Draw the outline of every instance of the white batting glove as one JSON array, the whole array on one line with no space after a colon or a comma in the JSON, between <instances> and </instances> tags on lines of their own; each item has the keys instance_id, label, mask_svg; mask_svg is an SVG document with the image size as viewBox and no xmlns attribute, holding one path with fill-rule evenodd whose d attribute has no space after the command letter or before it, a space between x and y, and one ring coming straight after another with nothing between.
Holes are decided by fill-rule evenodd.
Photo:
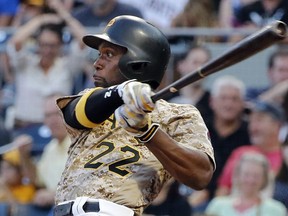
<instances>
[{"instance_id":1,"label":"white batting glove","mask_svg":"<svg viewBox=\"0 0 288 216\"><path fill-rule=\"evenodd\" d=\"M117 86L119 96L121 97L123 101L129 108L132 112L138 113L145 112L143 113L150 112L154 109L155 105L151 98L151 97L154 93L152 92L151 87L147 84L143 83L133 80L129 80Z\"/></svg>"},{"instance_id":2,"label":"white batting glove","mask_svg":"<svg viewBox=\"0 0 288 216\"><path fill-rule=\"evenodd\" d=\"M136 113L131 107L126 104L124 104L116 109L115 112L115 116L116 120L120 126L133 136L138 139L139 142L148 142L154 136L157 131L159 127L159 125L154 123L152 125L151 121L150 116L146 113L141 110L140 111L136 109Z\"/></svg>"}]
</instances>

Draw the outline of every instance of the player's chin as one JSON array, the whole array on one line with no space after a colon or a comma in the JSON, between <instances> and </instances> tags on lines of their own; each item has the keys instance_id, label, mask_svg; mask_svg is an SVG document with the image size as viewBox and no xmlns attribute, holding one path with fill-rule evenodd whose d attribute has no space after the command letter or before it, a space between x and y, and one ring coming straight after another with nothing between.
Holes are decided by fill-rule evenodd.
<instances>
[{"instance_id":1,"label":"player's chin","mask_svg":"<svg viewBox=\"0 0 288 216\"><path fill-rule=\"evenodd\" d=\"M108 83L106 82L101 81L97 80L98 81L94 81L94 86L96 87L100 87L105 88L109 87Z\"/></svg>"}]
</instances>

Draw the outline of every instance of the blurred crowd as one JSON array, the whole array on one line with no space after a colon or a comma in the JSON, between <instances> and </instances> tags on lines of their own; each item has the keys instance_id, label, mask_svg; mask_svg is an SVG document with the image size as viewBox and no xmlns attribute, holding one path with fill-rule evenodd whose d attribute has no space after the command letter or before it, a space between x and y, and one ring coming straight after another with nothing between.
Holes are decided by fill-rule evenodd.
<instances>
[{"instance_id":1,"label":"blurred crowd","mask_svg":"<svg viewBox=\"0 0 288 216\"><path fill-rule=\"evenodd\" d=\"M0 194L0 216L52 216L56 188L66 161L70 141L55 103L58 97L74 94L93 86L93 64L98 54L85 47L82 41L82 36L105 26L109 20L116 16L126 14L141 17L163 30L171 28L217 28L231 31L245 29L251 31L255 31L276 20L280 20L288 24L288 0L140 0L0 0ZM269 82L266 86L247 86L245 81L231 75L223 75L215 79L209 89L204 85L205 79L187 86L167 99L172 103L184 103L197 106L209 130L217 167L211 182L205 190L195 191L173 180L165 186L155 201L145 211L145 215L197 216L206 215L224 216L228 215L263 216L269 215L287 216L288 206L288 50L287 39L277 44L266 60L266 71L262 72ZM168 39L174 46L185 41L185 49L180 52L172 53L171 64L167 76L177 79L207 63L212 57L209 43L237 42L245 36L239 33L216 36L169 35ZM160 88L168 84L165 78Z\"/></svg>"}]
</instances>

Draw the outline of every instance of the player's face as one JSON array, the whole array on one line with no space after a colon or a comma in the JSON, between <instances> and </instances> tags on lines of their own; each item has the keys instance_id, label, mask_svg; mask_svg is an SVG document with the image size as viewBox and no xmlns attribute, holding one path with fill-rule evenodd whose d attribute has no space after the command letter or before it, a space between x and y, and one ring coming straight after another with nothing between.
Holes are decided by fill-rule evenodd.
<instances>
[{"instance_id":1,"label":"player's face","mask_svg":"<svg viewBox=\"0 0 288 216\"><path fill-rule=\"evenodd\" d=\"M93 73L94 85L97 87L108 87L114 85L119 84L127 80L120 72L118 64L120 59L122 56L126 51L126 49L122 47L118 46L112 44L107 42L103 42L99 47L99 56L97 59L94 64L94 68L96 69L94 75Z\"/></svg>"}]
</instances>

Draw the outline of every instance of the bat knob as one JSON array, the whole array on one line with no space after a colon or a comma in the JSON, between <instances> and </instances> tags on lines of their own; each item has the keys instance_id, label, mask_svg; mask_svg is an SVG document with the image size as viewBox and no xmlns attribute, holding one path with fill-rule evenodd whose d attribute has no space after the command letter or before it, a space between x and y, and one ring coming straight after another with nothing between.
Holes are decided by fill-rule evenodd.
<instances>
[{"instance_id":1,"label":"bat knob","mask_svg":"<svg viewBox=\"0 0 288 216\"><path fill-rule=\"evenodd\" d=\"M275 27L275 33L280 36L285 37L287 36L287 26L284 22L280 21L276 21L274 25Z\"/></svg>"}]
</instances>

